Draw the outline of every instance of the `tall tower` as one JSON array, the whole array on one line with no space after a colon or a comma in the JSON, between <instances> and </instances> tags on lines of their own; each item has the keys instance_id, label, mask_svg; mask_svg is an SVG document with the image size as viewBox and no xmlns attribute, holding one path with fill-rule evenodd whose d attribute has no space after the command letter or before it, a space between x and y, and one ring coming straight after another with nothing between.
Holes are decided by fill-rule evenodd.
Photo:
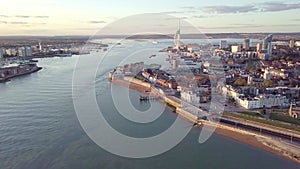
<instances>
[{"instance_id":1,"label":"tall tower","mask_svg":"<svg viewBox=\"0 0 300 169\"><path fill-rule=\"evenodd\" d=\"M249 50L250 46L250 40L251 39L248 38L244 39L243 47L245 50Z\"/></svg>"},{"instance_id":2,"label":"tall tower","mask_svg":"<svg viewBox=\"0 0 300 169\"><path fill-rule=\"evenodd\" d=\"M256 49L257 47L257 52L260 52L262 47L262 44L260 43L258 43Z\"/></svg>"},{"instance_id":3,"label":"tall tower","mask_svg":"<svg viewBox=\"0 0 300 169\"><path fill-rule=\"evenodd\" d=\"M39 51L42 51L42 45L40 41L39 44Z\"/></svg>"},{"instance_id":4,"label":"tall tower","mask_svg":"<svg viewBox=\"0 0 300 169\"><path fill-rule=\"evenodd\" d=\"M273 35L271 34L267 36L263 39L262 48L262 50L266 50L266 52L267 54L272 55L272 43Z\"/></svg>"},{"instance_id":5,"label":"tall tower","mask_svg":"<svg viewBox=\"0 0 300 169\"><path fill-rule=\"evenodd\" d=\"M180 47L180 20L179 18L178 24L178 28L174 37L174 44L176 49L179 49Z\"/></svg>"}]
</instances>

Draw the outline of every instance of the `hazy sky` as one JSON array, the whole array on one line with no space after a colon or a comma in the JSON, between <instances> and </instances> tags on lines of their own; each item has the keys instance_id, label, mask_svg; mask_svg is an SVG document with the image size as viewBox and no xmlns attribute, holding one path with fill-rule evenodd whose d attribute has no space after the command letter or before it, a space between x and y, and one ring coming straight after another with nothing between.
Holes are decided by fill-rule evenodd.
<instances>
[{"instance_id":1,"label":"hazy sky","mask_svg":"<svg viewBox=\"0 0 300 169\"><path fill-rule=\"evenodd\" d=\"M47 0L1 0L0 21L0 35L89 35L93 34L102 28L124 17L145 13L162 13L182 18L197 27L203 32L211 33L212 32L300 32L300 0L281 1L259 0L248 0L246 1L238 0L149 0L145 1L141 0ZM169 31L174 33L174 30Z\"/></svg>"}]
</instances>

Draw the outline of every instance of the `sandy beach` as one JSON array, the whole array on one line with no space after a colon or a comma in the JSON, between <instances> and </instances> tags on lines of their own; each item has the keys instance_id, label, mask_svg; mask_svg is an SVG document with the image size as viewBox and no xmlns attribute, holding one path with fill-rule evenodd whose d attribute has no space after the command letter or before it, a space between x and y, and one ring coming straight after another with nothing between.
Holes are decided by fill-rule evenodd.
<instances>
[{"instance_id":1,"label":"sandy beach","mask_svg":"<svg viewBox=\"0 0 300 169\"><path fill-rule=\"evenodd\" d=\"M247 131L238 129L220 124L217 124L217 129L216 127L215 133L235 140L249 145L269 152L277 155L284 158L291 160L295 162L300 163L300 147L294 146L288 143L279 140L275 140L269 137L268 137ZM138 84L123 80L115 80L111 83L118 85L126 87L144 94L149 95L151 90L151 88L147 88Z\"/></svg>"}]
</instances>

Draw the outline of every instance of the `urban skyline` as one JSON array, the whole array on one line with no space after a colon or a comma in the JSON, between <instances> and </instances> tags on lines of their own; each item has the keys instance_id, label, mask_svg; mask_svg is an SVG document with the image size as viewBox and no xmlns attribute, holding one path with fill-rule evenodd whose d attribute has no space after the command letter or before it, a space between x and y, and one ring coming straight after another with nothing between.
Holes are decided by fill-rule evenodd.
<instances>
[{"instance_id":1,"label":"urban skyline","mask_svg":"<svg viewBox=\"0 0 300 169\"><path fill-rule=\"evenodd\" d=\"M77 0L73 1L67 0L46 0L42 1L36 0L30 0L26 1L18 0L5 0L0 4L5 7L0 12L0 36L21 35L92 35L104 27L122 18L133 15L145 13L166 14L180 18L192 24L202 32L207 33L250 32L248 33L265 32L298 32L300 26L299 13L300 3L296 0L292 0L288 2L264 0L264 1L252 0L240 2L236 0L232 1L226 0L221 2L218 0L211 1L197 0L180 1L176 0L163 3L157 0L149 2L143 2L135 0L125 1L112 0L109 4L104 1L89 1L89 3L83 3ZM158 27L163 25L157 25Z\"/></svg>"}]
</instances>

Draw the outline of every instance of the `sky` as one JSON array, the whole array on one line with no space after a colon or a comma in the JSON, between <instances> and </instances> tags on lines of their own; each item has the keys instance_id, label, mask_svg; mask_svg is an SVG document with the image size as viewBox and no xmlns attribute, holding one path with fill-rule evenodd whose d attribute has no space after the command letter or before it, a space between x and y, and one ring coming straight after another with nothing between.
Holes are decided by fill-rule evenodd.
<instances>
[{"instance_id":1,"label":"sky","mask_svg":"<svg viewBox=\"0 0 300 169\"><path fill-rule=\"evenodd\" d=\"M56 35L92 35L104 28L108 27L113 24L124 18L146 13L169 15L173 17L177 17L191 24L202 32L207 33L230 33L234 32L245 33L268 32L300 32L300 0L281 1L273 0L249 0L245 1L239 0L160 0L88 0L85 1L81 0L1 0L0 21L0 36L21 35L51 36ZM124 30L129 29L127 24L117 24L120 28L124 27ZM150 21L152 22L164 23L157 18L157 21ZM143 25L143 20L139 20L139 25ZM161 24L153 23L153 25L163 25ZM169 32L173 33L174 29Z\"/></svg>"}]
</instances>

